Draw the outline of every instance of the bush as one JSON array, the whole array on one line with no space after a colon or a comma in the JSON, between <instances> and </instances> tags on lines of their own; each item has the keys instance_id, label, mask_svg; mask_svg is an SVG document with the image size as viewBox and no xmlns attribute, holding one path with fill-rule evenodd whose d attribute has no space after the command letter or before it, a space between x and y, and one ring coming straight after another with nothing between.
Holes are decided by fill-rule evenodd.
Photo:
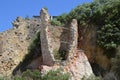
<instances>
[{"instance_id":1,"label":"bush","mask_svg":"<svg viewBox=\"0 0 120 80\"><path fill-rule=\"evenodd\" d=\"M91 76L87 78L85 77L82 78L82 80L102 80L102 78L101 77L97 77L93 75L91 75Z\"/></svg>"},{"instance_id":2,"label":"bush","mask_svg":"<svg viewBox=\"0 0 120 80\"><path fill-rule=\"evenodd\" d=\"M13 79L16 80L41 80L41 76L40 71L36 70L34 71L28 70L24 72L23 72L21 76L14 76Z\"/></svg>"},{"instance_id":3,"label":"bush","mask_svg":"<svg viewBox=\"0 0 120 80\"><path fill-rule=\"evenodd\" d=\"M55 59L60 60L66 60L66 52L67 54L66 50L60 50L58 51L57 49L53 49L55 50L53 51Z\"/></svg>"},{"instance_id":4,"label":"bush","mask_svg":"<svg viewBox=\"0 0 120 80\"><path fill-rule=\"evenodd\" d=\"M102 47L106 49L117 48L117 47L120 42L119 40L120 40L119 38L120 34L119 32L120 30L116 27L110 24L108 24L104 26L98 31L98 44Z\"/></svg>"},{"instance_id":5,"label":"bush","mask_svg":"<svg viewBox=\"0 0 120 80\"><path fill-rule=\"evenodd\" d=\"M68 73L64 73L59 69L54 71L52 70L47 73L47 74L42 77L42 80L69 80L70 77Z\"/></svg>"},{"instance_id":6,"label":"bush","mask_svg":"<svg viewBox=\"0 0 120 80\"><path fill-rule=\"evenodd\" d=\"M0 77L0 80L4 80L3 77Z\"/></svg>"},{"instance_id":7,"label":"bush","mask_svg":"<svg viewBox=\"0 0 120 80\"><path fill-rule=\"evenodd\" d=\"M16 76L11 80L25 80L27 79L20 76Z\"/></svg>"},{"instance_id":8,"label":"bush","mask_svg":"<svg viewBox=\"0 0 120 80\"><path fill-rule=\"evenodd\" d=\"M36 35L30 44L30 46L28 48L28 52L25 56L23 60L20 65L20 67L19 67L21 71L25 71L26 70L26 66L34 59L41 56L41 50L40 37L40 32L39 30L36 34Z\"/></svg>"},{"instance_id":9,"label":"bush","mask_svg":"<svg viewBox=\"0 0 120 80\"><path fill-rule=\"evenodd\" d=\"M97 32L97 40L98 46L99 46L104 49L107 50L113 48L117 48L120 43L120 17L119 19L120 15L119 16L120 12L120 8L119 10L120 5L120 1L118 0L94 0L93 2L81 5L78 6L67 14L63 14L57 17L57 20L61 22L62 24L66 24L71 22L72 19L77 19L78 23L78 27L85 27L83 26L92 24L96 26L97 30L98 34ZM112 54L114 54L113 52Z\"/></svg>"},{"instance_id":10,"label":"bush","mask_svg":"<svg viewBox=\"0 0 120 80\"><path fill-rule=\"evenodd\" d=\"M51 25L56 26L63 26L60 21L55 20L51 20Z\"/></svg>"},{"instance_id":11,"label":"bush","mask_svg":"<svg viewBox=\"0 0 120 80\"><path fill-rule=\"evenodd\" d=\"M41 75L40 71L36 70L34 71L28 70L24 72L23 72L21 76L15 76L11 79L14 80L69 80L69 76L70 77L68 73L64 73L59 69L55 70L51 70L46 74L42 76Z\"/></svg>"}]
</instances>

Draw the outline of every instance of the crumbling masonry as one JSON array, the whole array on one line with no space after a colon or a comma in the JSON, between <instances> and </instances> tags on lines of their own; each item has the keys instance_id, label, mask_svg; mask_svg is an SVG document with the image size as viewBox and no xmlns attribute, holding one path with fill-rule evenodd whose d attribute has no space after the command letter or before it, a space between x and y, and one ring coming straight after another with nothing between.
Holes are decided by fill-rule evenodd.
<instances>
[{"instance_id":1,"label":"crumbling masonry","mask_svg":"<svg viewBox=\"0 0 120 80\"><path fill-rule=\"evenodd\" d=\"M84 76L88 77L92 74L92 70L87 58L83 51L81 51L77 49L78 43L78 27L77 20L75 19L73 19L71 23L67 27L55 26L51 26L49 17L50 18L48 13L45 9L41 9L40 15L40 21L38 21L39 19L35 20L29 19L25 19L19 18L13 23L14 27L14 28L5 32L1 33L0 34L0 41L1 39L0 46L0 75L11 75L13 70L14 70L19 63L23 61L22 60L28 52L28 47L38 30L40 31L41 51L42 56L40 58L42 59L35 59L27 66L25 67L33 67L37 69L41 66L43 67L43 71L44 70L44 66L47 66L51 68L52 69L54 69L55 64L56 66L56 61L58 61L56 58L56 52L63 51L67 52L64 60L65 61L67 62L63 65L59 64L58 67L58 68L62 66L64 71L70 73L72 77L72 80L79 80ZM60 64L62 62L61 60ZM9 63L9 65L6 64ZM3 68L7 67L6 68L6 69ZM2 45L3 44L5 45Z\"/></svg>"}]
</instances>

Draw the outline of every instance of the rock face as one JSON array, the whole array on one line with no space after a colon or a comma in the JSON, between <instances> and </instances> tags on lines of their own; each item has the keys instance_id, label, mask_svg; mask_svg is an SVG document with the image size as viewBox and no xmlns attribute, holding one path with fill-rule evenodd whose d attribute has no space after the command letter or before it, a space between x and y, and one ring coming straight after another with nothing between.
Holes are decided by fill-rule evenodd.
<instances>
[{"instance_id":1,"label":"rock face","mask_svg":"<svg viewBox=\"0 0 120 80\"><path fill-rule=\"evenodd\" d=\"M108 69L110 65L110 61L107 57L107 56L103 54L104 52L104 50L97 46L97 35L95 34L97 34L96 30L97 32L96 26L91 24L83 26L79 26L78 32L79 30L78 34L79 33L78 43L78 47L79 49L83 49L88 58L90 62L95 62L105 69Z\"/></svg>"},{"instance_id":2,"label":"rock face","mask_svg":"<svg viewBox=\"0 0 120 80\"><path fill-rule=\"evenodd\" d=\"M67 64L64 69L65 69L66 72L70 73L72 77L71 80L81 80L83 77L88 78L93 74L92 69L90 65L86 56L82 50L77 50L74 52L74 56L72 58Z\"/></svg>"},{"instance_id":3,"label":"rock face","mask_svg":"<svg viewBox=\"0 0 120 80\"><path fill-rule=\"evenodd\" d=\"M92 74L92 70L88 60L84 52L78 49L78 29L77 20L75 19L74 18L70 24L71 25L65 26L67 27L56 26L52 26L50 23L49 15L47 11L44 9L42 9L40 13L40 21L33 19L23 19L20 17L19 16L15 22L14 20L13 26L14 24L14 28L5 32L1 33L0 34L0 57L0 75L10 75L15 68L23 59L28 52L28 48L33 39L39 29L40 33L40 39L41 49L40 49L42 54L39 58L35 59L32 61L27 65L24 67L28 68L28 67L33 69L34 68L39 69L43 72L50 71L48 70L60 68L62 67L64 71L70 73L71 77L72 77L71 80L79 80L84 76L88 77ZM62 53L62 57L61 55Z\"/></svg>"},{"instance_id":4,"label":"rock face","mask_svg":"<svg viewBox=\"0 0 120 80\"><path fill-rule=\"evenodd\" d=\"M5 75L3 76L7 76L11 74L12 74L13 69L22 61L24 57L28 52L28 47L33 39L36 35L36 33L40 27L40 25L39 21L34 21L33 19L29 20L27 19L23 19L20 17L19 17L13 22L13 26L15 26L11 29L2 33L0 33L0 76Z\"/></svg>"}]
</instances>

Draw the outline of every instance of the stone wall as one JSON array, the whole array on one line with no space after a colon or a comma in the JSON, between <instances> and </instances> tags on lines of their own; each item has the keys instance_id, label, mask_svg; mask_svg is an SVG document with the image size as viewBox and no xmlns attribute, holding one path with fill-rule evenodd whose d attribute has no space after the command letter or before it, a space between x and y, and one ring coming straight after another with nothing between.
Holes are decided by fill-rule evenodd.
<instances>
[{"instance_id":1,"label":"stone wall","mask_svg":"<svg viewBox=\"0 0 120 80\"><path fill-rule=\"evenodd\" d=\"M51 42L52 43L50 32L49 29L50 24L49 26L50 22L49 15L47 11L48 10L42 9L41 10L40 15L41 23L42 27L41 25L41 30L40 35L41 43L42 47L41 45L42 52L43 64L48 65L53 65L54 64L54 60L53 49Z\"/></svg>"},{"instance_id":2,"label":"stone wall","mask_svg":"<svg viewBox=\"0 0 120 80\"><path fill-rule=\"evenodd\" d=\"M55 51L56 52L60 53L58 52L65 50L67 52L68 52L70 40L70 29L69 27L67 28L59 26L53 26L50 24L49 15L46 10L42 9L41 12L41 16L40 14L41 18L41 24L42 22L41 26L42 24L41 29L41 34L40 32L41 37L42 53L43 59L43 63L47 65L51 65L54 64L55 60L56 62L54 55Z\"/></svg>"},{"instance_id":3,"label":"stone wall","mask_svg":"<svg viewBox=\"0 0 120 80\"><path fill-rule=\"evenodd\" d=\"M92 75L93 75L92 69L86 56L83 50L79 50L78 47L78 26L76 18L75 20L74 18L70 24L70 28L69 26L70 32L69 44L68 57L68 61L66 65L64 66L64 70L69 73L70 73L71 77L71 80L80 80L84 77L88 78Z\"/></svg>"},{"instance_id":4,"label":"stone wall","mask_svg":"<svg viewBox=\"0 0 120 80\"><path fill-rule=\"evenodd\" d=\"M73 19L70 26L70 37L69 41L70 39L69 48L69 59L71 56L72 58L77 49L78 41L78 27L77 20L75 19Z\"/></svg>"},{"instance_id":5,"label":"stone wall","mask_svg":"<svg viewBox=\"0 0 120 80\"><path fill-rule=\"evenodd\" d=\"M51 42L53 50L53 53L56 60L58 60L60 59L56 59L55 55L56 55L57 52L59 54L63 51L67 52L65 53L67 54L69 47L69 40L70 30L68 28L57 26L50 26L49 29L50 29L50 33L52 42Z\"/></svg>"},{"instance_id":6,"label":"stone wall","mask_svg":"<svg viewBox=\"0 0 120 80\"><path fill-rule=\"evenodd\" d=\"M79 80L83 78L84 76L87 77L91 76L93 74L92 69L86 56L82 50L82 52L78 50L78 29L77 20L73 19L71 23L69 24L71 25L66 26L66 29L65 27L55 26L51 26L49 22L49 19L48 14L45 10L45 12L41 12L41 22L43 23L41 29L41 34L40 34L42 39L41 40L43 39L43 41L41 41L42 45L42 50L45 50L42 53L43 57L42 55L43 61L43 66L42 64L43 70L41 71L45 72L43 71L48 71L50 70L45 70L44 68L46 65L49 69L53 69L54 66L56 63L52 63L55 64L53 65L51 65L52 60L54 62L56 61L55 58L54 50L58 50L57 51L61 50L65 50L67 52L65 61L68 62L63 65L61 65L61 63L65 63L61 61L59 67L63 67L64 71L70 73L72 77L72 80ZM46 19L42 20L44 19L42 18L48 18ZM49 66L50 65L52 66Z\"/></svg>"}]
</instances>

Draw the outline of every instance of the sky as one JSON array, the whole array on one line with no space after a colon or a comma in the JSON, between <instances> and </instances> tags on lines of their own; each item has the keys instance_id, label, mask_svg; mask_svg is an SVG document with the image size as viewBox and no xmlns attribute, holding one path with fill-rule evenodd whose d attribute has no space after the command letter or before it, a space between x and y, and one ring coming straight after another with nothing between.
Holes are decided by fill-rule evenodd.
<instances>
[{"instance_id":1,"label":"sky","mask_svg":"<svg viewBox=\"0 0 120 80\"><path fill-rule=\"evenodd\" d=\"M0 32L2 32L9 29L13 27L12 24L12 23L16 18L16 17L20 16L24 18L24 17L29 16L30 18L35 15L40 15L39 12L40 14L40 9L44 7L47 7L48 9L49 14L53 16L57 16L63 13L68 13L78 5L85 3L91 2L93 0L1 0L0 3Z\"/></svg>"}]
</instances>

